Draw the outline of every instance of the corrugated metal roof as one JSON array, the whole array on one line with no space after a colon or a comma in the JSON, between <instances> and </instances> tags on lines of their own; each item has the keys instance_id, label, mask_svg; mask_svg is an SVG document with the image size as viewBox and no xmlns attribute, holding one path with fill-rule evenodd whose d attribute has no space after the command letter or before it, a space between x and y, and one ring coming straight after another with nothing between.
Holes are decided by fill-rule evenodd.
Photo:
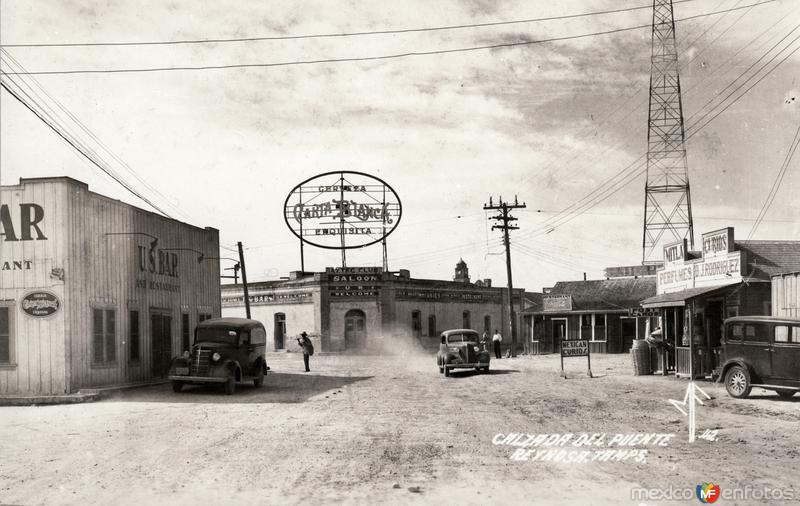
<instances>
[{"instance_id":1,"label":"corrugated metal roof","mask_svg":"<svg viewBox=\"0 0 800 506\"><path fill-rule=\"evenodd\" d=\"M737 248L746 252L748 265L744 274L747 277L769 280L770 276L795 271L800 271L800 241L736 241Z\"/></svg>"},{"instance_id":2,"label":"corrugated metal roof","mask_svg":"<svg viewBox=\"0 0 800 506\"><path fill-rule=\"evenodd\" d=\"M638 307L641 300L654 296L656 292L656 278L651 276L635 278L614 278L603 280L571 281L562 281L557 283L547 295L572 295L573 310L625 310L629 308Z\"/></svg>"}]
</instances>

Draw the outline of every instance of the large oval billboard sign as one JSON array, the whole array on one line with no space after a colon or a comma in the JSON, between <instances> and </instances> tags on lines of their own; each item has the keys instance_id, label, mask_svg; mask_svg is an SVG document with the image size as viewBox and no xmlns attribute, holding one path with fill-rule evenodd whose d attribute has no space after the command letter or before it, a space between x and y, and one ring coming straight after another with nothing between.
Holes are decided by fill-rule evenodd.
<instances>
[{"instance_id":1,"label":"large oval billboard sign","mask_svg":"<svg viewBox=\"0 0 800 506\"><path fill-rule=\"evenodd\" d=\"M60 308L60 301L56 295L47 291L35 291L27 294L21 301L21 309L30 316L35 317L47 317L57 312Z\"/></svg>"},{"instance_id":2,"label":"large oval billboard sign","mask_svg":"<svg viewBox=\"0 0 800 506\"><path fill-rule=\"evenodd\" d=\"M317 175L298 184L287 197L284 208L285 220L291 231L305 243L328 249L351 249L364 247L380 242L397 228L402 212L402 205L396 192L383 180L365 173L350 171L337 171Z\"/></svg>"}]
</instances>

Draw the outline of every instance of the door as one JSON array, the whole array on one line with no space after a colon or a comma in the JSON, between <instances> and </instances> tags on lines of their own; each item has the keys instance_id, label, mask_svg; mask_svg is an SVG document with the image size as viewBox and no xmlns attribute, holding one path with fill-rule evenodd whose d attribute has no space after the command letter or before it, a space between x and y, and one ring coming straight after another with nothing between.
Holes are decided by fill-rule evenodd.
<instances>
[{"instance_id":1,"label":"door","mask_svg":"<svg viewBox=\"0 0 800 506\"><path fill-rule=\"evenodd\" d=\"M788 385L800 386L800 368L797 367L800 362L800 326L776 325L775 327L774 342L772 356L772 371L773 377L784 381Z\"/></svg>"},{"instance_id":2,"label":"door","mask_svg":"<svg viewBox=\"0 0 800 506\"><path fill-rule=\"evenodd\" d=\"M758 378L754 378L754 380L766 381L766 379L772 376L772 360L769 333L773 331L772 325L760 323L748 323L743 324L743 341L741 347L742 353L746 361L751 364Z\"/></svg>"},{"instance_id":3,"label":"door","mask_svg":"<svg viewBox=\"0 0 800 506\"><path fill-rule=\"evenodd\" d=\"M345 316L345 349L355 349L360 348L364 345L366 340L365 325L365 315L363 311L357 310L349 310Z\"/></svg>"},{"instance_id":4,"label":"door","mask_svg":"<svg viewBox=\"0 0 800 506\"><path fill-rule=\"evenodd\" d=\"M285 346L286 322L286 318L284 313L276 313L274 316L274 349L276 350L283 349Z\"/></svg>"},{"instance_id":5,"label":"door","mask_svg":"<svg viewBox=\"0 0 800 506\"><path fill-rule=\"evenodd\" d=\"M561 346L561 341L567 339L567 319L551 319L552 325L552 332L553 340L555 351L560 352Z\"/></svg>"},{"instance_id":6,"label":"door","mask_svg":"<svg viewBox=\"0 0 800 506\"><path fill-rule=\"evenodd\" d=\"M150 317L151 321L150 329L151 333L151 376L154 378L162 378L167 375L172 353L171 321L171 317L168 313L157 311L151 311Z\"/></svg>"},{"instance_id":7,"label":"door","mask_svg":"<svg viewBox=\"0 0 800 506\"><path fill-rule=\"evenodd\" d=\"M621 333L622 351L627 353L632 348L633 340L635 340L637 335L637 320L634 318L621 318Z\"/></svg>"}]
</instances>

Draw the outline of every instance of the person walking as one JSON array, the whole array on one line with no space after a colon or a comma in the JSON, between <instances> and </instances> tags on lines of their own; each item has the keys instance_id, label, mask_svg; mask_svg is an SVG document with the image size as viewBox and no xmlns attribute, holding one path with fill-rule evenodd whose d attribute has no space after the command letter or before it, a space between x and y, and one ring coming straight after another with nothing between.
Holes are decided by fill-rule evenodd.
<instances>
[{"instance_id":1,"label":"person walking","mask_svg":"<svg viewBox=\"0 0 800 506\"><path fill-rule=\"evenodd\" d=\"M493 345L496 359L501 359L501 348L502 336L497 328L492 338Z\"/></svg>"},{"instance_id":2,"label":"person walking","mask_svg":"<svg viewBox=\"0 0 800 506\"><path fill-rule=\"evenodd\" d=\"M304 364L305 368L305 372L310 372L309 363L309 358L314 352L313 344L304 330L297 339L298 345L302 348Z\"/></svg>"}]
</instances>

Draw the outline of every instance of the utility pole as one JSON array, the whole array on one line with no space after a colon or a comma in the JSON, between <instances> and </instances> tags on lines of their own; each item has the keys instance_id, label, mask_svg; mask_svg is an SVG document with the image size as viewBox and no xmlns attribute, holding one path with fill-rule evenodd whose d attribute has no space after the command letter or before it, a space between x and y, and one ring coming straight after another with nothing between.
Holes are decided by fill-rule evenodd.
<instances>
[{"instance_id":1,"label":"utility pole","mask_svg":"<svg viewBox=\"0 0 800 506\"><path fill-rule=\"evenodd\" d=\"M249 319L251 318L251 314L249 296L247 283L246 270L243 252L243 247L242 242L237 242L239 257L239 264L241 268L241 273L243 282L244 298L245 305L246 311L246 318Z\"/></svg>"},{"instance_id":2,"label":"utility pole","mask_svg":"<svg viewBox=\"0 0 800 506\"><path fill-rule=\"evenodd\" d=\"M498 204L494 204L491 196L488 205L484 205L484 210L497 210L501 213L490 218L498 222L492 226L492 230L499 229L503 230L505 251L506 255L507 279L508 318L510 323L511 343L511 353L512 357L516 357L517 338L517 328L513 306L513 286L510 247L509 231L519 229L519 227L509 224L518 219L511 216L510 211L514 209L526 208L526 203L519 204L516 195L513 204L506 202L500 196Z\"/></svg>"}]
</instances>

